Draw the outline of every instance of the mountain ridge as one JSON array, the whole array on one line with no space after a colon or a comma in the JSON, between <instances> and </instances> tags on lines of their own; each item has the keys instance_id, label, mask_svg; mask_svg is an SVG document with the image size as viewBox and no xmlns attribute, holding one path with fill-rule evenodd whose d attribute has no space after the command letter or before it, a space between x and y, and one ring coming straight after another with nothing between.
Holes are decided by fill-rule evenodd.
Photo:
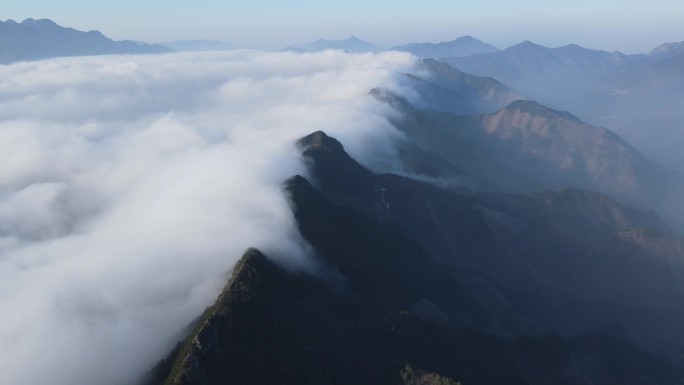
<instances>
[{"instance_id":1,"label":"mountain ridge","mask_svg":"<svg viewBox=\"0 0 684 385\"><path fill-rule=\"evenodd\" d=\"M498 48L483 42L469 35L465 35L451 41L447 41L438 43L411 43L392 47L388 50L408 52L416 56L423 58L427 58L438 59L444 57L455 57L468 56L474 54L496 52Z\"/></svg>"},{"instance_id":2,"label":"mountain ridge","mask_svg":"<svg viewBox=\"0 0 684 385\"><path fill-rule=\"evenodd\" d=\"M8 64L19 61L38 60L56 57L119 54L167 53L172 51L160 45L154 45L127 40L121 41L115 41L95 30L85 32L61 26L49 19L33 19L29 18L20 23L10 20L0 23L0 64Z\"/></svg>"},{"instance_id":3,"label":"mountain ridge","mask_svg":"<svg viewBox=\"0 0 684 385\"><path fill-rule=\"evenodd\" d=\"M636 55L627 55L620 52L610 52L586 48L573 44L551 49L527 40L497 52L472 55L468 57L441 58L441 60L465 72L475 75L492 77L522 92L528 97L555 106L563 106L563 100L581 96L586 92L587 84L597 81L603 76L615 71L640 65L648 61L648 56L642 54ZM557 95L559 90L563 90L562 95Z\"/></svg>"},{"instance_id":4,"label":"mountain ridge","mask_svg":"<svg viewBox=\"0 0 684 385\"><path fill-rule=\"evenodd\" d=\"M476 230L482 224L501 248L499 236L533 245L528 238L530 229L550 231L537 237L567 237L553 231L565 222L557 213L563 205L586 201L603 205L610 200L592 193L573 190L540 193L523 196L450 191L394 175L371 174L347 155L341 143L320 131L298 141L318 188L299 175L285 182L300 232L314 247L318 260L337 271L346 283L346 290L336 290L326 278L284 271L255 250L249 250L235 269L227 287L176 351L158 367L149 384L218 384L228 378L240 383L279 384L324 383L392 384L407 385L399 374L407 366L467 383L488 384L512 383L542 385L564 383L606 384L681 383L681 373L666 361L634 347L627 339L591 333L572 337L549 333L507 338L461 329L455 318L482 327L496 324L491 317L512 327L511 308L541 321L545 319L525 306L547 306L562 287L552 286L538 292L547 298L528 298L527 303L486 276L496 276L497 264L489 260L490 272L455 271L447 265L436 265L436 252L422 253L421 248L436 241L422 238L415 226L425 226L425 218L438 227L442 220L467 222L466 235L454 229L448 233L458 238L460 251L451 256L460 259L472 254L473 261L492 258L492 254L467 247L491 243ZM589 229L577 225L572 237L566 238L559 248L590 240L598 229L600 245L610 236L605 253L622 254L609 245L619 245L633 251L624 255L642 262L644 256L613 234L616 230L650 223L621 210L619 217L598 215ZM575 321L605 316L613 305L598 302L591 313L582 312L583 307L559 296L558 309L567 311L560 318ZM661 271L637 267L635 272L619 271L600 279L619 286L626 284L615 277L636 272L635 278ZM592 283L601 275L568 275L560 281L567 285ZM583 254L577 261L594 270L595 264L581 246L573 246L566 252ZM544 259L525 258L547 274L559 274ZM582 223L594 209L583 212L567 211ZM558 263L569 263L562 254L556 256L549 250L543 253ZM520 268L498 267L507 275L517 275ZM543 220L536 219L542 204L550 207ZM537 280L521 279L519 283L535 285ZM442 234L427 227L423 234ZM662 291L673 281L664 278ZM641 287L643 279L630 283ZM631 218L632 222L610 218ZM610 294L614 301L623 298Z\"/></svg>"},{"instance_id":5,"label":"mountain ridge","mask_svg":"<svg viewBox=\"0 0 684 385\"><path fill-rule=\"evenodd\" d=\"M227 378L239 383L295 385L304 383L413 385L403 374L407 368L423 374L434 373L433 378L448 376L470 383L489 385L507 383L549 385L565 381L599 384L591 379L601 378L601 384L637 384L635 378L650 378L663 385L676 383L678 372L666 362L637 349L623 339L589 334L569 339L550 334L512 339L498 339L468 331L455 333L405 314L379 314L370 309L361 308L331 293L315 279L293 275L280 269L255 249L245 254L232 274L230 281L213 306L208 309L202 321L177 350L152 372L145 385L223 384ZM263 322L265 311L281 320L280 324ZM278 306L275 300L283 302L285 306Z\"/></svg>"},{"instance_id":6,"label":"mountain ridge","mask_svg":"<svg viewBox=\"0 0 684 385\"><path fill-rule=\"evenodd\" d=\"M684 53L684 41L678 41L680 42L664 43L659 45L649 52L649 55L656 57L659 59L667 59Z\"/></svg>"},{"instance_id":7,"label":"mountain ridge","mask_svg":"<svg viewBox=\"0 0 684 385\"><path fill-rule=\"evenodd\" d=\"M684 92L682 69L684 54L682 43L666 43L653 49L650 54L625 55L619 52L610 52L583 48L573 44L557 48L548 48L529 42L524 42L495 53L474 55L463 58L445 58L439 59L465 72L480 76L492 77L519 91L529 98L556 109L568 110L593 125L606 127L620 134L651 157L670 167L681 169L684 164L684 157L678 149L684 144L678 134L683 117L682 103Z\"/></svg>"},{"instance_id":8,"label":"mountain ridge","mask_svg":"<svg viewBox=\"0 0 684 385\"><path fill-rule=\"evenodd\" d=\"M525 100L515 101L493 112L456 115L449 111L415 107L407 100L378 91L376 95L402 113L403 117L392 122L408 136L405 142L437 155L465 172L490 182L495 181L501 191L523 192L551 188L573 187L598 191L638 207L652 209L664 216L672 225L681 229L682 222L678 220L678 191L684 191L684 181L680 175L653 162L612 131L585 123L572 114L552 109L533 101Z\"/></svg>"},{"instance_id":9,"label":"mountain ridge","mask_svg":"<svg viewBox=\"0 0 684 385\"><path fill-rule=\"evenodd\" d=\"M654 214L629 208L600 193L571 189L523 194L479 193L466 190L443 189L407 178L390 175L340 176L337 170L349 168L336 160L346 158L339 146L311 149L306 153L318 186L329 199L356 212L364 212L381 222L398 226L421 246L425 252L443 264L456 266L466 272L481 272L493 279L494 284L470 283L467 273L461 282L465 292L488 304L488 298L504 298L538 328L559 332L569 326L573 333L602 328L601 323L619 322L625 324L637 340L653 348L676 351L684 346L667 346L673 342L660 328L678 329L676 317L666 310L662 315L638 321L634 317L642 312L644 306L653 307L650 312L659 313L658 306L670 307L684 300L684 287L669 274L684 275L684 254L674 232ZM488 315L505 323L514 320L496 301L483 308L500 309ZM547 307L542 318L536 313L527 313L529 305ZM433 298L431 302L448 315L447 305ZM614 267L595 272L597 260ZM318 243L302 228L303 235L317 247ZM558 317L565 326L549 321L546 317ZM645 239L629 238L628 234L640 234ZM657 289L653 285L654 280L664 285ZM616 297L613 290L626 294ZM486 292L499 294L481 297ZM516 328L524 326L515 320ZM606 286L616 285L607 291Z\"/></svg>"}]
</instances>

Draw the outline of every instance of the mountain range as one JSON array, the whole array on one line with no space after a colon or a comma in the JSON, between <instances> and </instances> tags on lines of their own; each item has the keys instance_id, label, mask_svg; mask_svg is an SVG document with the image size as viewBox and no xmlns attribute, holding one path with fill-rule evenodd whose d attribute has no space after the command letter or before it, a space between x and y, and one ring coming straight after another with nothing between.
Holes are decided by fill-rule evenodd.
<instances>
[{"instance_id":1,"label":"mountain range","mask_svg":"<svg viewBox=\"0 0 684 385\"><path fill-rule=\"evenodd\" d=\"M680 139L681 122L684 118L683 108L684 90L682 86L684 54L681 43L664 44L656 48L649 54L628 55L620 53L588 49L573 45L556 48L549 48L529 42L524 42L497 52L439 59L465 72L494 78L519 91L527 97L554 108L568 110L588 122L615 130L657 160L679 169L684 165L684 157L679 150L684 143Z\"/></svg>"},{"instance_id":2,"label":"mountain range","mask_svg":"<svg viewBox=\"0 0 684 385\"><path fill-rule=\"evenodd\" d=\"M602 77L617 70L640 64L649 58L645 55L626 55L619 52L609 52L589 49L574 45L569 45L558 48L549 48L526 41L497 52L474 55L467 57L442 58L443 61L465 72L475 75L492 77L522 92L529 97L546 103L559 104L570 98L576 98L584 94L587 84L593 84Z\"/></svg>"},{"instance_id":3,"label":"mountain range","mask_svg":"<svg viewBox=\"0 0 684 385\"><path fill-rule=\"evenodd\" d=\"M29 18L20 23L10 20L0 23L0 64L6 64L19 61L36 60L55 57L113 54L132 54L161 53L172 52L169 48L159 45L153 45L131 41L115 41L108 38L98 31L83 32L60 26L52 21L47 19L34 20Z\"/></svg>"},{"instance_id":4,"label":"mountain range","mask_svg":"<svg viewBox=\"0 0 684 385\"><path fill-rule=\"evenodd\" d=\"M681 199L684 193L684 179L681 174L662 166L651 160L612 131L586 123L570 113L551 109L533 101L522 99L518 93L491 79L480 78L480 85L487 84L474 93L471 88L463 88L465 84L474 84L477 78L431 60L426 60L422 63L435 74L415 87L425 101L438 98L439 102L422 108L415 107L406 100L383 90L373 90L376 96L394 106L402 115L393 123L408 135L409 140L400 146L407 157L408 172L416 170L416 159L425 158L424 151L441 160L430 162L433 177L481 190L528 192L546 188L572 187L597 191L613 196L636 207L655 210L677 228L683 229ZM458 166L458 172L446 165ZM426 171L424 165L417 170ZM453 79L450 84L445 78Z\"/></svg>"},{"instance_id":5,"label":"mountain range","mask_svg":"<svg viewBox=\"0 0 684 385\"><path fill-rule=\"evenodd\" d=\"M320 131L304 137L297 143L309 167L308 179L297 175L283 183L301 233L314 250L323 272L314 274L285 272L257 250L247 250L217 301L188 330L186 338L151 371L144 384L219 384L228 379L247 384L355 383L360 384L681 384L684 372L675 362L684 352L684 244L677 230L650 209L658 200L654 184L672 182L666 172L609 130L589 125L572 115L526 99L497 81L466 74L433 60L424 60L420 71L404 77L422 95L431 95L442 103L417 106L385 89L373 89L370 93L399 112L393 123L406 135L396 143L403 170L401 174L373 173L348 155L340 142Z\"/></svg>"},{"instance_id":6,"label":"mountain range","mask_svg":"<svg viewBox=\"0 0 684 385\"><path fill-rule=\"evenodd\" d=\"M514 90L523 98L533 100L557 110L566 110L589 124L613 130L655 160L675 169L684 168L684 154L679 150L684 144L680 134L684 117L684 90L682 86L684 49L681 42L661 44L648 54L627 54L590 49L573 44L551 49L528 41L501 50L466 35L453 41L441 43L415 43L391 48L391 50L406 51L423 58L435 58L460 70L464 73L492 79ZM350 52L374 52L378 47L369 43L363 47L353 47L341 45L343 41L321 41L302 47L302 51L315 51L327 49L344 49ZM432 88L432 94L424 94L433 106L448 103L461 109L458 113L466 113L473 108L467 106L473 99L461 98L460 104L450 100L453 96Z\"/></svg>"},{"instance_id":7,"label":"mountain range","mask_svg":"<svg viewBox=\"0 0 684 385\"><path fill-rule=\"evenodd\" d=\"M660 59L665 59L684 54L684 41L679 41L681 42L665 43L660 45L654 48L649 54L650 56L659 58Z\"/></svg>"},{"instance_id":8,"label":"mountain range","mask_svg":"<svg viewBox=\"0 0 684 385\"><path fill-rule=\"evenodd\" d=\"M322 262L338 277L286 273L256 250L247 251L215 305L208 309L173 353L151 372L146 384L217 384L229 378L241 383L278 384L324 383L405 384L412 371L430 384L454 383L585 384L680 383L682 372L667 361L632 345L635 340L654 349L682 349L671 345L672 330L680 331L682 291L678 278L682 273L681 262L655 257L654 251L632 242L624 234L638 233L647 237L669 239L656 229L664 224L648 213L630 210L599 194L570 190L523 195L484 194L440 188L400 176L372 174L347 155L340 143L319 131L299 141L304 155L310 162L317 187L298 175L287 181L285 187L292 200L299 228ZM596 271L596 262L606 266Z\"/></svg>"}]
</instances>

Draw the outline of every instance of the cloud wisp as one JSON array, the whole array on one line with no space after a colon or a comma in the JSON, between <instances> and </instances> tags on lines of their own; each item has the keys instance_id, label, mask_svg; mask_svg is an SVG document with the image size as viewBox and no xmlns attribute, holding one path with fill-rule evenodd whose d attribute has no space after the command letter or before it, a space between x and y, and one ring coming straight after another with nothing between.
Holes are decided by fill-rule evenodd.
<instances>
[{"instance_id":1,"label":"cloud wisp","mask_svg":"<svg viewBox=\"0 0 684 385\"><path fill-rule=\"evenodd\" d=\"M352 155L371 167L386 167L392 156L391 139L398 134L386 120L393 111L367 94L377 85L403 93L399 74L412 71L415 58L398 53L351 55L340 52L305 54L233 51L213 53L73 58L0 66L0 223L0 382L18 385L125 384L134 382L171 347L183 327L212 302L237 259L247 247L257 246L291 269L311 268L308 249L298 233L281 184L292 175L306 172L294 141L312 131L323 130L341 139Z\"/></svg>"}]
</instances>

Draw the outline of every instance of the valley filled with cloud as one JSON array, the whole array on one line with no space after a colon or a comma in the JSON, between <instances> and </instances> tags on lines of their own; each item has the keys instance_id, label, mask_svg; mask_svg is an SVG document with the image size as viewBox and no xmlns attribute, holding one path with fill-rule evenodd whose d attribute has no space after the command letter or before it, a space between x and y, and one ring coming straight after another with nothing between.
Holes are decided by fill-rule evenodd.
<instances>
[{"instance_id":1,"label":"valley filled with cloud","mask_svg":"<svg viewBox=\"0 0 684 385\"><path fill-rule=\"evenodd\" d=\"M184 334L185 328L216 298L238 257L249 247L258 247L290 270L317 271L311 250L298 232L282 183L294 174L306 174L305 164L295 143L301 137L321 129L341 140L351 155L373 170L394 170L393 141L401 135L388 121L397 112L368 94L370 89L380 86L413 100L418 97L401 83L401 75L415 70L417 58L398 52L356 55L330 51L312 54L241 51L132 56L65 58L0 66L0 224L0 369L7 384L125 384L135 381L165 355Z\"/></svg>"}]
</instances>

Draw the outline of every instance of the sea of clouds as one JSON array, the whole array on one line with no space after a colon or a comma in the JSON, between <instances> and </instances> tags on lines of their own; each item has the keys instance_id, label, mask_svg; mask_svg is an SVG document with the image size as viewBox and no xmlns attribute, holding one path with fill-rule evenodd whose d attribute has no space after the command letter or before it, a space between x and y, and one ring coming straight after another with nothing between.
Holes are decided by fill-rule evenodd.
<instances>
[{"instance_id":1,"label":"sea of clouds","mask_svg":"<svg viewBox=\"0 0 684 385\"><path fill-rule=\"evenodd\" d=\"M398 53L352 55L341 52L306 54L231 51L233 52L72 58L0 66L0 324L0 383L18 385L133 384L171 349L187 325L213 302L235 263L247 247L258 247L287 268L315 270L312 254L298 232L281 183L293 175L307 172L295 142L299 138L320 129L339 139L355 158L373 169L393 168L393 140L401 135L387 122L393 111L367 93L378 85L411 97L401 83L402 74L415 70L416 58Z\"/></svg>"}]
</instances>

